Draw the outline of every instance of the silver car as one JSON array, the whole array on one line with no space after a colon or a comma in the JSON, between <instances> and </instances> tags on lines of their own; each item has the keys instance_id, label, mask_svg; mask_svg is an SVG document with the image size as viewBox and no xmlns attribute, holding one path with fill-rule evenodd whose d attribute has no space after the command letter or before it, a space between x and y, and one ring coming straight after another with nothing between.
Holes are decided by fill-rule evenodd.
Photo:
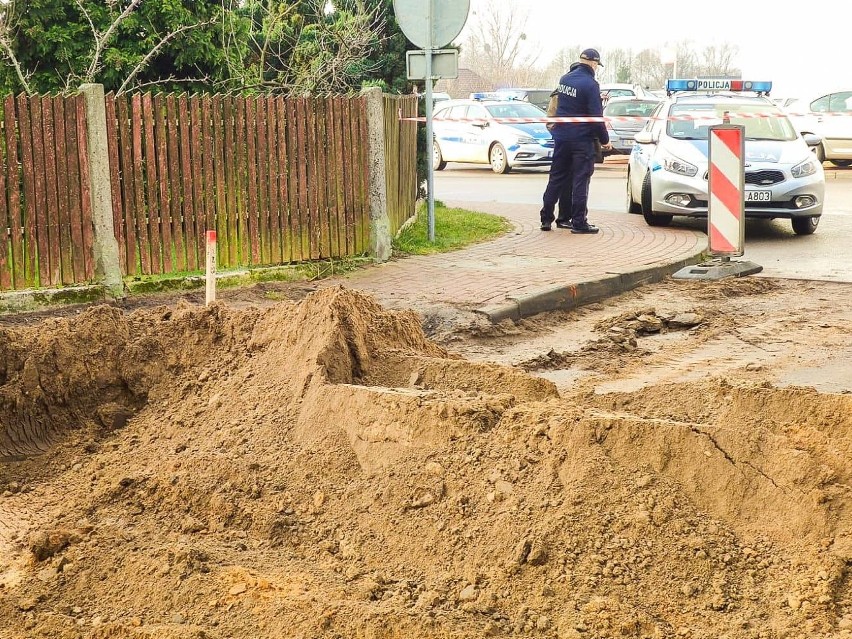
<instances>
[{"instance_id":1,"label":"silver car","mask_svg":"<svg viewBox=\"0 0 852 639\"><path fill-rule=\"evenodd\" d=\"M840 167L852 167L852 90L848 89L825 94L813 99L804 99L791 102L784 107L799 132L817 134L823 141L814 149L821 161L828 160Z\"/></svg>"},{"instance_id":2,"label":"silver car","mask_svg":"<svg viewBox=\"0 0 852 639\"><path fill-rule=\"evenodd\" d=\"M708 163L709 127L726 121L745 126L745 214L747 218L790 219L795 234L810 235L816 230L823 209L825 180L822 164L809 147L819 143L819 139L806 139L798 134L784 112L766 96L752 93L711 90L707 92L672 92L659 106L641 132L637 134L628 165L627 186L627 207L629 213L641 213L650 226L667 226L675 216L706 217L708 210Z\"/></svg>"},{"instance_id":3,"label":"silver car","mask_svg":"<svg viewBox=\"0 0 852 639\"><path fill-rule=\"evenodd\" d=\"M609 99L603 110L603 115L613 149L613 154L621 154L626 155L631 153L635 134L642 130L651 114L661 100L656 98L620 97L614 97Z\"/></svg>"},{"instance_id":4,"label":"silver car","mask_svg":"<svg viewBox=\"0 0 852 639\"><path fill-rule=\"evenodd\" d=\"M535 105L523 101L503 100L453 100L440 103L433 114L433 164L436 170L443 170L448 162L460 162L490 165L494 172L504 174L517 167L550 166L554 145L552 137L545 125L546 113ZM522 123L500 122L500 118L517 118L539 120L539 122Z\"/></svg>"}]
</instances>

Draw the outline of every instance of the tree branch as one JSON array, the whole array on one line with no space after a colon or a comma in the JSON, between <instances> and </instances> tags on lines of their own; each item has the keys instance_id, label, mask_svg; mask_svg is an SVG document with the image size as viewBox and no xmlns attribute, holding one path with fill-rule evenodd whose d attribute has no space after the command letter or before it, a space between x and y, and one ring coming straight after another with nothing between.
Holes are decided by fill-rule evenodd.
<instances>
[{"instance_id":1,"label":"tree branch","mask_svg":"<svg viewBox=\"0 0 852 639\"><path fill-rule=\"evenodd\" d=\"M104 48L120 24L141 4L142 0L132 0L118 17L114 20L103 34L98 34L96 30L92 33L95 39L95 51L93 55L91 63L86 73L86 77L87 81L92 81L97 73L101 65L100 59Z\"/></svg>"},{"instance_id":2,"label":"tree branch","mask_svg":"<svg viewBox=\"0 0 852 639\"><path fill-rule=\"evenodd\" d=\"M4 32L0 33L0 47L5 55L9 60L13 67L18 78L22 85L24 90L27 95L33 95L33 90L29 83L13 50L7 34L5 31L7 27L5 20L2 24L2 28Z\"/></svg>"},{"instance_id":3,"label":"tree branch","mask_svg":"<svg viewBox=\"0 0 852 639\"><path fill-rule=\"evenodd\" d=\"M135 77L155 56L162 47L179 34L185 31L204 25L211 24L214 19L189 25L184 25L173 31L167 34L151 49L129 74L116 92L117 95L123 93L128 85Z\"/></svg>"}]
</instances>

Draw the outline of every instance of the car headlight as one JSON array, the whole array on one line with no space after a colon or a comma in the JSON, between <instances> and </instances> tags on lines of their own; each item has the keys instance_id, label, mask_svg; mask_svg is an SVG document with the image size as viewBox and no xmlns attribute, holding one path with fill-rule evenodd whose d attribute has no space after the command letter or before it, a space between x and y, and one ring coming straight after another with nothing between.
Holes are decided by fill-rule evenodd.
<instances>
[{"instance_id":1,"label":"car headlight","mask_svg":"<svg viewBox=\"0 0 852 639\"><path fill-rule=\"evenodd\" d=\"M817 160L809 158L792 168L791 171L793 177L798 178L804 177L815 174L817 170Z\"/></svg>"},{"instance_id":2,"label":"car headlight","mask_svg":"<svg viewBox=\"0 0 852 639\"><path fill-rule=\"evenodd\" d=\"M518 144L538 144L540 141L533 137L524 136L520 136L516 139Z\"/></svg>"},{"instance_id":3,"label":"car headlight","mask_svg":"<svg viewBox=\"0 0 852 639\"><path fill-rule=\"evenodd\" d=\"M697 174L698 170L697 166L684 161L674 156L669 155L662 158L662 164L665 170L677 174L689 177L693 177Z\"/></svg>"}]
</instances>

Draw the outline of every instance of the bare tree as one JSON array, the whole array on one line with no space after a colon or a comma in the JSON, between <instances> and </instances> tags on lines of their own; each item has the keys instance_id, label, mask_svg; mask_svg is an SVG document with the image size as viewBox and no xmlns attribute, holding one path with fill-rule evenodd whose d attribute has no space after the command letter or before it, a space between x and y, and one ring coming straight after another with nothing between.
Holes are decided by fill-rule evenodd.
<instances>
[{"instance_id":1,"label":"bare tree","mask_svg":"<svg viewBox=\"0 0 852 639\"><path fill-rule=\"evenodd\" d=\"M667 76L666 65L661 60L659 52L655 49L644 49L637 54L633 59L632 70L632 77L634 81L644 87L649 87L656 88L664 86Z\"/></svg>"},{"instance_id":2,"label":"bare tree","mask_svg":"<svg viewBox=\"0 0 852 639\"><path fill-rule=\"evenodd\" d=\"M633 83L640 81L633 77L633 72L632 68L633 60L633 55L631 51L626 49L616 48L607 51L604 62L605 66L596 72L597 78L600 83Z\"/></svg>"},{"instance_id":3,"label":"bare tree","mask_svg":"<svg viewBox=\"0 0 852 639\"><path fill-rule=\"evenodd\" d=\"M740 70L733 65L733 60L738 50L738 46L725 43L718 47L711 45L704 48L702 52L702 57L697 68L700 75L715 77L735 77L740 75Z\"/></svg>"},{"instance_id":4,"label":"bare tree","mask_svg":"<svg viewBox=\"0 0 852 639\"><path fill-rule=\"evenodd\" d=\"M526 44L527 36L525 31L529 15L528 11L522 11L516 5L497 0L487 0L482 10L471 12L474 20L469 34L462 48L462 55L466 66L476 69L478 73L494 84L517 84L519 70L534 67L540 54L528 54Z\"/></svg>"}]
</instances>

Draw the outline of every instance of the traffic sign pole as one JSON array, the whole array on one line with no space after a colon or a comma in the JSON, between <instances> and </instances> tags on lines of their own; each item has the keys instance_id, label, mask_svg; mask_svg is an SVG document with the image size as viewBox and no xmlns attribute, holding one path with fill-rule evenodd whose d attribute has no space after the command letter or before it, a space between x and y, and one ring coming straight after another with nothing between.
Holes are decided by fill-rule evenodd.
<instances>
[{"instance_id":1,"label":"traffic sign pole","mask_svg":"<svg viewBox=\"0 0 852 639\"><path fill-rule=\"evenodd\" d=\"M427 143L426 153L427 159L427 203L428 225L428 241L435 242L434 195L434 177L433 124L432 120L433 108L432 68L433 40L433 0L427 0L427 15L425 57L425 83L426 87L425 98L426 131Z\"/></svg>"},{"instance_id":2,"label":"traffic sign pole","mask_svg":"<svg viewBox=\"0 0 852 639\"><path fill-rule=\"evenodd\" d=\"M450 43L462 30L469 14L470 0L393 0L394 9L399 27L413 44L424 49L425 75L426 90L425 99L427 150L427 191L428 235L430 243L435 241L434 194L433 129L432 125L433 103L433 91L432 82L435 75L433 67L433 55L436 50Z\"/></svg>"}]
</instances>

